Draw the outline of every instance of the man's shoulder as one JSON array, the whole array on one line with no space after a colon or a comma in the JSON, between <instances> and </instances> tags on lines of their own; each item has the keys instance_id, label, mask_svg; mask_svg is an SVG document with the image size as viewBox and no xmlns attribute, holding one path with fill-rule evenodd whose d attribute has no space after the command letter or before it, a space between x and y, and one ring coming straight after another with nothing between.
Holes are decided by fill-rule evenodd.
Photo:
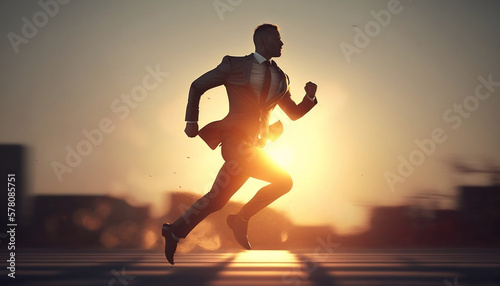
<instances>
[{"instance_id":1,"label":"man's shoulder","mask_svg":"<svg viewBox=\"0 0 500 286\"><path fill-rule=\"evenodd\" d=\"M235 62L245 62L249 60L253 60L253 54L248 54L250 55L240 56L233 56L227 55L223 57L223 61L228 60L226 61Z\"/></svg>"}]
</instances>

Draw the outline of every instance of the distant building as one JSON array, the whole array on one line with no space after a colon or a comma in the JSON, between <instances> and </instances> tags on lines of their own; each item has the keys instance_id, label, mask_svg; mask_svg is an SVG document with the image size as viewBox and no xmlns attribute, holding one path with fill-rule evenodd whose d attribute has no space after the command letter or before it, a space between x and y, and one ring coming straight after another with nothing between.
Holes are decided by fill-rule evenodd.
<instances>
[{"instance_id":1,"label":"distant building","mask_svg":"<svg viewBox=\"0 0 500 286\"><path fill-rule=\"evenodd\" d=\"M106 196L82 195L41 195L34 198L34 207L32 223L31 239L27 242L36 247L99 248L103 247L108 248L123 247L132 248L141 247L144 239L146 221L151 217L149 207L133 207L123 200Z\"/></svg>"},{"instance_id":2,"label":"distant building","mask_svg":"<svg viewBox=\"0 0 500 286\"><path fill-rule=\"evenodd\" d=\"M370 223L370 230L363 234L353 237L352 241L346 240L345 245L349 245L365 247L437 247L444 248L467 247L500 247L500 185L492 186L464 186L458 188L458 210L427 209L410 206L389 206L373 207Z\"/></svg>"},{"instance_id":3,"label":"distant building","mask_svg":"<svg viewBox=\"0 0 500 286\"><path fill-rule=\"evenodd\" d=\"M500 185L494 185L492 186L463 186L459 188L459 207L462 235L464 238L464 243L469 246L473 246L477 247L484 246L500 246Z\"/></svg>"},{"instance_id":4,"label":"distant building","mask_svg":"<svg viewBox=\"0 0 500 286\"><path fill-rule=\"evenodd\" d=\"M373 207L370 223L371 227L366 234L368 237L364 240L365 246L372 247L395 247L408 246L413 244L415 238L414 231L417 218L413 214L412 209L408 206L385 206L381 207Z\"/></svg>"},{"instance_id":5,"label":"distant building","mask_svg":"<svg viewBox=\"0 0 500 286\"><path fill-rule=\"evenodd\" d=\"M430 247L450 248L461 247L500 247L500 186L468 186L459 188L459 208L455 210L443 210L410 206L383 206L373 207L370 222L370 229L363 233L344 236L338 236L330 226L297 226L285 215L271 208L266 208L253 217L249 225L249 238L254 249L311 249L327 247L327 251L332 252L331 246L337 244L343 248L385 248ZM41 195L33 198L33 217L26 245L33 247L103 248L163 248L163 239L160 235L161 223L172 222L182 214L200 195L194 195L187 192L169 193L167 198L171 207L162 217L151 218L149 206L135 207L120 199L102 196ZM225 221L226 216L231 213L236 213L242 207L241 203L230 201L223 209L210 215L191 232L188 238L179 244L178 253L193 251L229 251L241 249Z\"/></svg>"},{"instance_id":6,"label":"distant building","mask_svg":"<svg viewBox=\"0 0 500 286\"><path fill-rule=\"evenodd\" d=\"M22 226L26 225L26 219L24 215L24 201L26 196L27 172L25 163L27 154L27 149L25 146L13 144L2 144L0 147L0 183L2 187L0 197L0 201L2 213L0 216L0 234L6 234L7 228L7 224L12 223L17 224L16 237L18 241L22 238ZM13 203L9 211L8 210L8 205L9 201ZM10 192L13 196L9 196Z\"/></svg>"}]
</instances>

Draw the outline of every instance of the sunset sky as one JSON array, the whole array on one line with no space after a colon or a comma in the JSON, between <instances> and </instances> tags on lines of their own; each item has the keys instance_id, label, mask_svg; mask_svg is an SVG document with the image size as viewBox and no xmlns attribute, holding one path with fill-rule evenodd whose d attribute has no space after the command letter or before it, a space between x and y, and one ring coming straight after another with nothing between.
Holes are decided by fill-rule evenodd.
<instances>
[{"instance_id":1,"label":"sunset sky","mask_svg":"<svg viewBox=\"0 0 500 286\"><path fill-rule=\"evenodd\" d=\"M303 98L305 82L312 81L318 85L318 105L302 119L291 123L278 108L274 116L285 124L284 135L265 148L293 174L294 186L291 192L273 204L300 224L333 224L339 232L359 231L366 227L370 206L406 203L417 194L434 193L453 197L440 202L442 207L453 207L456 184L487 184L484 175L462 176L449 167L451 158L461 158L479 166L487 163L500 165L500 22L498 1L447 0L439 1L382 0L372 1L230 1L226 0L154 1L67 1L44 0L39 1L1 1L0 6L0 99L0 142L29 146L30 194L110 194L140 203L155 204L155 213L163 213L166 192L188 190L201 195L208 191L222 162L219 149L213 151L198 137L192 140L183 133L188 90L192 81L218 64L224 55L246 55L253 52L252 33L257 25L268 22L279 25L284 46L281 57L273 59L290 76L292 97L297 102ZM223 86L206 92L200 103L200 126L221 118L227 114L227 98ZM250 180L233 198L238 201L248 201L263 183ZM416 169L410 174L400 174L402 158ZM77 149L86 154L79 159L67 154ZM88 140L85 134L93 134L97 147Z\"/></svg>"}]
</instances>

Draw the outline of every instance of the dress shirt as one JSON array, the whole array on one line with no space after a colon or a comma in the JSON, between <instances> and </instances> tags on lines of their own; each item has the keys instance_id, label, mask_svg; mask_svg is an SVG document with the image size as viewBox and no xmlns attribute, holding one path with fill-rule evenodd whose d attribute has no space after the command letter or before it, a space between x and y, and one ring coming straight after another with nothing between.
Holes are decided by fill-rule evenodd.
<instances>
[{"instance_id":1,"label":"dress shirt","mask_svg":"<svg viewBox=\"0 0 500 286\"><path fill-rule=\"evenodd\" d=\"M256 94L260 96L263 87L266 68L265 64L262 64L267 60L263 56L256 52L252 55L254 55L254 60L251 71L250 78L250 84L254 90ZM279 87L280 79L280 74L276 68L271 60L269 60L270 64L271 78L271 83L267 100L277 95Z\"/></svg>"}]
</instances>

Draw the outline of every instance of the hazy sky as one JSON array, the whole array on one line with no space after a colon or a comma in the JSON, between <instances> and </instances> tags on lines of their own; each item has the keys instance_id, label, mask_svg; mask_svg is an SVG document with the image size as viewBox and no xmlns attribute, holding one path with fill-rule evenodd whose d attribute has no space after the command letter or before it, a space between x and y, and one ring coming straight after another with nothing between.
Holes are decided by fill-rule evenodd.
<instances>
[{"instance_id":1,"label":"hazy sky","mask_svg":"<svg viewBox=\"0 0 500 286\"><path fill-rule=\"evenodd\" d=\"M252 33L257 25L267 22L279 25L284 45L281 58L274 59L290 77L293 99L301 101L304 83L310 80L318 84L318 105L300 121L290 122L277 111L276 116L284 121L285 131L282 137L267 148L290 172L294 180L294 190L272 205L290 214L297 223L332 223L342 232L365 226L369 205L392 205L407 201L409 197L424 191L453 196L456 184L483 182L474 176L462 177L450 169L447 161L456 156L481 164L487 160L500 164L500 32L500 3L496 1L408 1L238 1L234 0L172 1L41 1L1 1L0 6L1 53L0 96L0 142L29 145L30 193L81 194L109 193L164 208L165 191L190 190L202 194L208 190L222 162L219 149L212 152L200 138L191 139L183 134L185 108L190 83L200 75L216 66L224 55L245 55L253 52ZM216 88L203 95L200 107L200 126L222 117L228 112L224 88ZM262 183L252 180L235 196L235 200L248 200ZM79 160L69 149L83 154ZM279 154L291 157L283 161ZM453 206L450 199L444 206ZM402 167L401 158L408 162Z\"/></svg>"}]
</instances>

